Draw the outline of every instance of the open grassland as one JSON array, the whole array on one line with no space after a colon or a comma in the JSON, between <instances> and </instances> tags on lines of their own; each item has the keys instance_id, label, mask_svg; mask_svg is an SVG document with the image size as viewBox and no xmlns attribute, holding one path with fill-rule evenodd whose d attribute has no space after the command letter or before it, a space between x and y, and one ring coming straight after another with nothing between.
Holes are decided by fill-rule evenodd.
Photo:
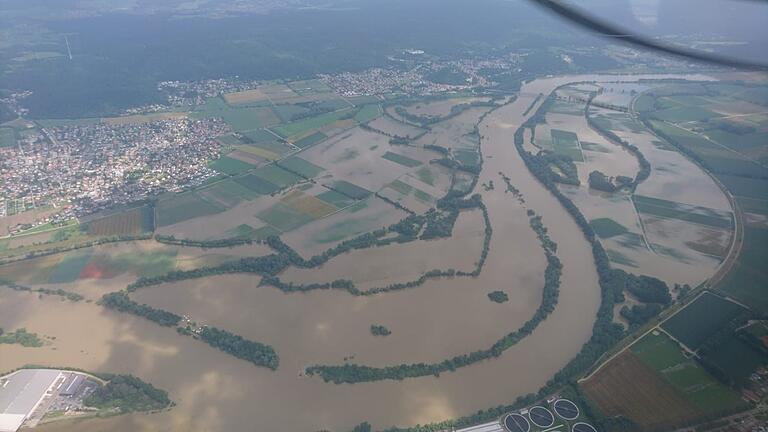
<instances>
[{"instance_id":1,"label":"open grassland","mask_svg":"<svg viewBox=\"0 0 768 432\"><path fill-rule=\"evenodd\" d=\"M666 321L661 326L674 337L691 349L696 350L709 338L739 314L746 310L737 304L707 292L700 296L693 302Z\"/></svg>"},{"instance_id":2,"label":"open grassland","mask_svg":"<svg viewBox=\"0 0 768 432\"><path fill-rule=\"evenodd\" d=\"M304 96L304 95L324 93L332 92L332 89L326 84L316 79L309 79L311 80L295 81L287 83L288 87L298 94Z\"/></svg>"},{"instance_id":3,"label":"open grassland","mask_svg":"<svg viewBox=\"0 0 768 432\"><path fill-rule=\"evenodd\" d=\"M134 235L146 232L151 232L154 227L154 210L151 206L145 205L136 208L128 209L103 217L87 222L86 226L88 234L96 236Z\"/></svg>"},{"instance_id":4,"label":"open grassland","mask_svg":"<svg viewBox=\"0 0 768 432\"><path fill-rule=\"evenodd\" d=\"M166 226L187 220L203 216L215 214L224 211L224 207L205 200L196 193L192 192L182 194L173 196L168 199L160 200L157 204L156 208L157 226Z\"/></svg>"}]
</instances>

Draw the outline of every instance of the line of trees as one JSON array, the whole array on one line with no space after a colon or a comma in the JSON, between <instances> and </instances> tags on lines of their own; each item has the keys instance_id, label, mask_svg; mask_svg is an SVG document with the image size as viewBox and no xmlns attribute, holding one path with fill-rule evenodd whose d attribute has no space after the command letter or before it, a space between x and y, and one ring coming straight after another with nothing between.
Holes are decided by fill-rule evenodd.
<instances>
[{"instance_id":1,"label":"line of trees","mask_svg":"<svg viewBox=\"0 0 768 432\"><path fill-rule=\"evenodd\" d=\"M77 293L67 291L60 288L55 289L45 288L33 288L2 279L0 279L0 286L4 286L15 291L30 292L48 295L54 295L62 297L75 302L83 300L83 296Z\"/></svg>"},{"instance_id":2,"label":"line of trees","mask_svg":"<svg viewBox=\"0 0 768 432\"><path fill-rule=\"evenodd\" d=\"M261 343L248 340L238 335L213 327L203 326L198 334L201 340L218 349L239 358L250 362L258 366L264 366L275 371L279 365L279 357L272 347Z\"/></svg>"},{"instance_id":3,"label":"line of trees","mask_svg":"<svg viewBox=\"0 0 768 432\"><path fill-rule=\"evenodd\" d=\"M154 237L157 242L172 245L187 247L210 248L229 248L237 246L253 244L254 240L248 238L238 237L227 238L223 239L209 240L178 239L172 235L167 236L158 234Z\"/></svg>"},{"instance_id":4,"label":"line of trees","mask_svg":"<svg viewBox=\"0 0 768 432\"><path fill-rule=\"evenodd\" d=\"M121 291L119 292L108 293L103 296L100 302L101 305L110 309L132 314L143 317L165 327L172 327L178 325L181 319L180 316L164 310L154 308L145 304L140 304L130 299L126 293Z\"/></svg>"}]
</instances>

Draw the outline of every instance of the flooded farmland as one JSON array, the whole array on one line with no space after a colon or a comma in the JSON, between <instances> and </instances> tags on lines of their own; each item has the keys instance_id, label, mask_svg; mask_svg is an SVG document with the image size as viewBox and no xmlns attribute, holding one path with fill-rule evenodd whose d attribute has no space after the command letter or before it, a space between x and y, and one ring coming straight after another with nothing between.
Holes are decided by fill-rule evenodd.
<instances>
[{"instance_id":1,"label":"flooded farmland","mask_svg":"<svg viewBox=\"0 0 768 432\"><path fill-rule=\"evenodd\" d=\"M341 290L286 294L269 286L259 286L260 278L250 275L217 276L142 288L133 294L135 299L272 345L282 360L277 372L259 368L138 317L109 311L93 303L62 301L56 297L6 291L0 297L0 327L23 328L54 338L51 345L39 349L0 345L0 371L30 363L63 365L97 371L134 374L168 392L177 405L166 412L84 421L76 426L82 431L189 430L347 430L365 420L377 428L421 424L469 414L537 390L575 355L590 336L601 297L590 246L566 211L528 171L513 144L513 135L538 92L547 94L560 85L577 81L616 80L615 76L578 76L537 80L525 85L517 100L490 113L480 125L483 167L475 192L482 194L493 231L485 268L477 278L438 278L416 288L359 298ZM316 377L302 376L301 370L314 363L338 364L351 357L354 363L383 366L407 362L433 361L487 347L503 335L514 330L532 315L541 300L545 259L525 212L530 209L541 215L563 263L559 301L553 313L530 334L499 357L434 377L343 385L328 384ZM288 270L280 276L302 282L348 277L365 287L395 282L441 264L464 270L476 262L482 226L475 212L465 212L455 227L455 238L356 251L336 257L317 270ZM303 239L321 236L333 226L321 224L325 219L292 232L285 240L304 252L318 250ZM506 192L500 173L505 174L524 197L525 206ZM370 324L385 324L393 333L386 338L374 338L369 331ZM496 305L485 296L491 290L504 290L511 301ZM468 128L444 128L453 140L460 140ZM65 430L67 424L52 424L38 428L42 431ZM372 146L367 135L359 140L360 153ZM391 179L382 177L369 186L373 188ZM350 164L350 175L361 175ZM482 188L493 180L496 188ZM447 261L435 256L448 253ZM469 145L456 141L452 147ZM386 225L388 216L376 223Z\"/></svg>"}]
</instances>

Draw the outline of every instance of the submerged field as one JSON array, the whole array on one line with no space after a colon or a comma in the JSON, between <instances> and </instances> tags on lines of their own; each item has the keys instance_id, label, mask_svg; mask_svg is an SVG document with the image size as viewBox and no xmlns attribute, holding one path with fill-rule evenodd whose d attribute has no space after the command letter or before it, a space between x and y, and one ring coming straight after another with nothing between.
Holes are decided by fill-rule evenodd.
<instances>
[{"instance_id":1,"label":"submerged field","mask_svg":"<svg viewBox=\"0 0 768 432\"><path fill-rule=\"evenodd\" d=\"M532 172L511 141L514 132L547 98L536 97L569 82L600 80L596 77L562 77L531 81L517 99L504 106L490 105L491 98L453 98L424 102L341 99L319 80L276 83L210 100L192 116L225 116L234 131L217 139L231 149L211 167L221 174L194 190L161 195L153 206L91 221L87 227L95 233L150 232L160 237L81 248L0 266L0 278L31 289L59 289L85 296L80 302L52 291L9 291L0 298L0 328L23 327L55 339L51 346L37 349L0 345L0 368L7 369L26 363L66 364L95 371L131 373L168 391L177 405L172 410L146 415L128 415L79 423L83 430L331 430L344 431L366 420L377 430L393 426L407 427L461 417L536 392L576 357L580 361L557 376L558 383L577 378L592 360L581 351L596 330L596 318L605 325L601 284L590 244L572 215ZM692 283L707 278L725 255L735 219L726 196L709 197L713 185L704 172L625 117L605 116L604 123L618 134L631 133L653 166L666 152L675 168L655 171L634 190L604 193L589 188L590 171L599 170L611 177L634 177L641 166L637 157L590 127L582 104L567 100L600 88L593 84L567 88L544 122L528 133L528 148L546 149L576 165L577 184L556 186L578 206L615 267L639 274L657 275L669 282ZM622 413L633 400L643 399L628 413L646 424L666 425L740 402L731 390L715 381L663 334L652 334L642 341L589 381L597 384L585 391L609 412ZM213 326L273 348L280 361L276 371L264 368L185 336L183 327L155 325L159 309L199 325ZM439 372L338 385L307 373L309 366L353 364L374 369L407 369L414 364L444 365L446 361L458 363ZM121 292L154 311L132 315L98 305L102 294L124 290L140 276L160 278ZM465 364L455 360L474 352L492 352L485 360ZM687 181L701 184L690 200L680 198ZM384 326L390 333L385 337L372 334L372 326ZM625 394L611 393L616 382L628 384ZM553 167L565 177L570 164ZM88 338L78 337L85 327L93 329ZM500 291L508 301L490 301ZM40 430L58 430L54 423Z\"/></svg>"}]
</instances>

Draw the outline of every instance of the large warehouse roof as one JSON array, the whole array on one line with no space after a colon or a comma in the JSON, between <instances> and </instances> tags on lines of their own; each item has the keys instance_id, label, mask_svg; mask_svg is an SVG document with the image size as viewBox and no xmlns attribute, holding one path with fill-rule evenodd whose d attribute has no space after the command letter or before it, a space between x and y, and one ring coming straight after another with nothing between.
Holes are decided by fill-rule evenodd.
<instances>
[{"instance_id":1,"label":"large warehouse roof","mask_svg":"<svg viewBox=\"0 0 768 432\"><path fill-rule=\"evenodd\" d=\"M54 383L62 371L46 369L23 369L5 377L3 383L0 387L0 432L15 431L29 414L34 410L46 392Z\"/></svg>"}]
</instances>

